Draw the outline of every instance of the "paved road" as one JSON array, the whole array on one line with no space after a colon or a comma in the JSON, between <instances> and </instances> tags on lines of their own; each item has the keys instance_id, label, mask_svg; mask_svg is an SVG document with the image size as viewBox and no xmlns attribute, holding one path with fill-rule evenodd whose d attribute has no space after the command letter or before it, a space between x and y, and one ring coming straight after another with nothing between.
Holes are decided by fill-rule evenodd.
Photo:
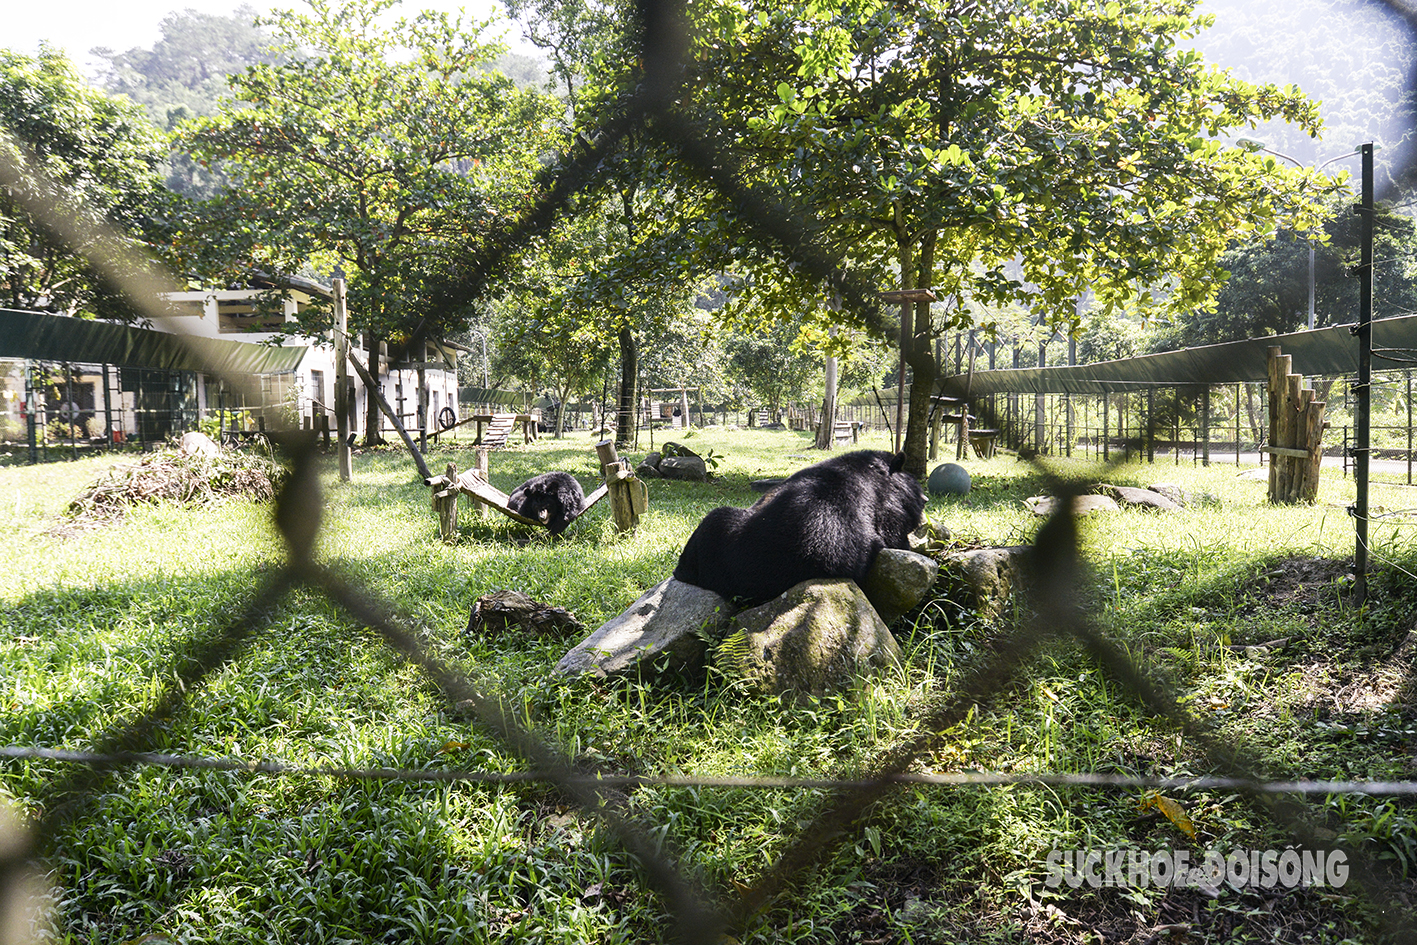
<instances>
[{"instance_id":1,"label":"paved road","mask_svg":"<svg viewBox=\"0 0 1417 945\"><path fill-rule=\"evenodd\" d=\"M1391 475L1406 476L1409 468L1407 460L1380 459L1370 459L1370 472ZM1345 462L1340 449L1326 451L1321 463L1324 469L1342 468ZM1237 465L1234 452L1211 451L1211 466ZM1239 466L1244 467L1254 467L1262 464L1262 453L1241 450ZM1168 452L1156 451L1156 466L1174 462L1174 456ZM1180 454L1180 460L1183 465L1192 462L1192 453L1184 448ZM1414 477L1414 482L1417 483L1417 459L1412 466ZM1353 474L1353 459L1348 459L1348 475Z\"/></svg>"}]
</instances>

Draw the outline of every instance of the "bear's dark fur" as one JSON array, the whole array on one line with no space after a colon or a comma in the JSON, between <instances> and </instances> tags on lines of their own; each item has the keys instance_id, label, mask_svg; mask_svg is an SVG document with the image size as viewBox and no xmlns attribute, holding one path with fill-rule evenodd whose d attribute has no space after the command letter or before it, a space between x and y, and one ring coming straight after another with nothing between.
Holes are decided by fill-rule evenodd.
<instances>
[{"instance_id":1,"label":"bear's dark fur","mask_svg":"<svg viewBox=\"0 0 1417 945\"><path fill-rule=\"evenodd\" d=\"M903 470L904 454L865 450L846 453L798 471L751 508L718 507L706 515L687 542L673 574L676 579L733 598L764 602L805 580L821 578L849 578L862 582L882 548L908 549L908 534L918 526L927 500L919 483Z\"/></svg>"},{"instance_id":2,"label":"bear's dark fur","mask_svg":"<svg viewBox=\"0 0 1417 945\"><path fill-rule=\"evenodd\" d=\"M544 523L552 535L559 535L567 528L571 521L581 513L584 503L584 492L578 481L569 473L557 471L537 475L518 486L508 497L508 508L524 516Z\"/></svg>"}]
</instances>

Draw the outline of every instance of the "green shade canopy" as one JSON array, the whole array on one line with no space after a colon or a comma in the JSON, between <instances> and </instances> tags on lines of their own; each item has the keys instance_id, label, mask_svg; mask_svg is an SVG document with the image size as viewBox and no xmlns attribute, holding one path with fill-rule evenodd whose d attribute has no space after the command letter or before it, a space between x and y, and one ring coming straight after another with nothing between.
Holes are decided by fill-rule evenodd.
<instances>
[{"instance_id":1,"label":"green shade canopy","mask_svg":"<svg viewBox=\"0 0 1417 945\"><path fill-rule=\"evenodd\" d=\"M997 393L1062 393L1099 394L1151 388L1211 386L1267 380L1267 349L1278 345L1284 354L1293 356L1292 371L1308 376L1355 374L1358 367L1358 341L1353 323L1312 330L1083 365L983 371L946 377L940 381L940 393L951 396L979 396ZM1374 368L1411 366L1417 358L1417 314L1373 321Z\"/></svg>"},{"instance_id":2,"label":"green shade canopy","mask_svg":"<svg viewBox=\"0 0 1417 945\"><path fill-rule=\"evenodd\" d=\"M179 336L171 333L44 313L0 309L0 357L32 360L115 365L125 367L235 375L267 375L293 373L309 348L302 346L276 346L208 338Z\"/></svg>"}]
</instances>

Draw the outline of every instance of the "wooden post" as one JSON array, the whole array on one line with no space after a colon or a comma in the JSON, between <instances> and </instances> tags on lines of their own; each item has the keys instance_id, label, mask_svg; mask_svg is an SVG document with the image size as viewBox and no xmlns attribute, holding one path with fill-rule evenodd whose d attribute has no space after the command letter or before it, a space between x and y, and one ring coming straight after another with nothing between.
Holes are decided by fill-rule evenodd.
<instances>
[{"instance_id":1,"label":"wooden post","mask_svg":"<svg viewBox=\"0 0 1417 945\"><path fill-rule=\"evenodd\" d=\"M350 481L352 473L351 452L349 442L350 411L348 371L349 343L347 332L346 284L343 276L332 279L334 301L335 337L335 400L337 435L337 452L340 481Z\"/></svg>"},{"instance_id":2,"label":"wooden post","mask_svg":"<svg viewBox=\"0 0 1417 945\"><path fill-rule=\"evenodd\" d=\"M613 439L606 439L599 442L596 447L608 493L616 529L623 534L636 529L640 512L645 508L647 496L644 484L635 477L629 462L619 459Z\"/></svg>"},{"instance_id":3,"label":"wooden post","mask_svg":"<svg viewBox=\"0 0 1417 945\"><path fill-rule=\"evenodd\" d=\"M490 450L485 447L480 447L475 450L475 469L478 476L485 482L490 481L489 477L490 469L489 460ZM489 519L495 517L495 510L488 504L478 498L474 497L482 518Z\"/></svg>"},{"instance_id":4,"label":"wooden post","mask_svg":"<svg viewBox=\"0 0 1417 945\"><path fill-rule=\"evenodd\" d=\"M432 499L433 507L438 516L441 539L447 544L456 543L458 522L458 499L459 491L456 487L458 472L455 464L449 462L445 472L446 483L435 491Z\"/></svg>"},{"instance_id":5,"label":"wooden post","mask_svg":"<svg viewBox=\"0 0 1417 945\"><path fill-rule=\"evenodd\" d=\"M1322 434L1325 404L1314 399L1314 390L1304 388L1302 376L1290 373L1291 357L1281 354L1277 346L1268 349L1268 386L1271 433L1268 445L1261 450L1270 457L1269 498L1271 502L1289 504L1315 501L1322 458Z\"/></svg>"},{"instance_id":6,"label":"wooden post","mask_svg":"<svg viewBox=\"0 0 1417 945\"><path fill-rule=\"evenodd\" d=\"M1275 447L1281 445L1279 422L1282 388L1282 378L1289 373L1291 361L1282 357L1282 348L1270 345L1267 349L1267 391L1268 395L1269 447ZM1278 464L1273 453L1268 455L1269 462L1268 493L1271 501L1275 501L1278 493ZM1265 450L1261 449L1261 455L1265 456Z\"/></svg>"},{"instance_id":7,"label":"wooden post","mask_svg":"<svg viewBox=\"0 0 1417 945\"><path fill-rule=\"evenodd\" d=\"M417 371L417 380L418 438L419 448L426 451L427 443L428 391L424 363L421 359ZM426 351L422 356L426 358Z\"/></svg>"}]
</instances>

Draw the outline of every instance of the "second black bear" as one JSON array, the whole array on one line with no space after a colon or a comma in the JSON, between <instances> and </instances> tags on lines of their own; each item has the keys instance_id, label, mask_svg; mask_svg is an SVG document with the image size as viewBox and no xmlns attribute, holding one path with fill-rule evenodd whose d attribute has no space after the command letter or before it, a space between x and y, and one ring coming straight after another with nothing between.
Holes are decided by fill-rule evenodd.
<instances>
[{"instance_id":1,"label":"second black bear","mask_svg":"<svg viewBox=\"0 0 1417 945\"><path fill-rule=\"evenodd\" d=\"M584 504L584 492L578 481L570 473L556 471L536 475L519 486L509 495L507 505L509 509L519 514L542 522L554 536L561 534L582 511Z\"/></svg>"},{"instance_id":2,"label":"second black bear","mask_svg":"<svg viewBox=\"0 0 1417 945\"><path fill-rule=\"evenodd\" d=\"M719 507L704 517L686 544L673 574L677 580L711 590L725 597L759 601L771 599L799 582L818 578L849 578L861 582L883 548L909 549L908 534L919 525L927 499L915 478L902 471L905 455L863 449L843 454L798 471L751 508Z\"/></svg>"}]
</instances>

